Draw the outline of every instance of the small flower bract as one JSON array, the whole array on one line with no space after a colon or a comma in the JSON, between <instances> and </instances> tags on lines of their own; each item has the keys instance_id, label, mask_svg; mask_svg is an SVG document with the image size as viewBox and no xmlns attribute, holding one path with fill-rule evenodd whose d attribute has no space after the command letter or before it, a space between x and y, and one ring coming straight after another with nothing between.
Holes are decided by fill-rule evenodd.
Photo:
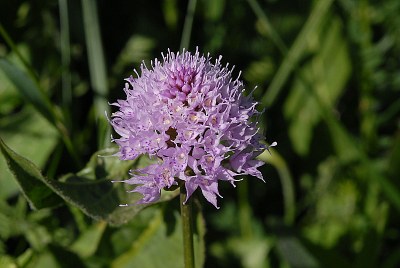
<instances>
[{"instance_id":1,"label":"small flower bract","mask_svg":"<svg viewBox=\"0 0 400 268\"><path fill-rule=\"evenodd\" d=\"M123 160L132 160L142 155L147 155L151 158L157 159L157 163L150 165L145 168L131 171L131 178L122 182L138 185L133 191L140 193L144 196L138 203L149 203L157 201L160 197L162 189L167 189L181 181L185 185L188 199L198 187L206 199L217 208L218 185L219 181L227 181L234 185L237 175L251 175L263 180L261 172L257 168L264 164L254 158L267 147L259 142L263 138L258 132L256 117L261 113L256 110L256 103L251 96L243 96L244 84L238 79L233 79L231 70L221 65L221 56L214 61L209 55L201 56L197 50L194 54L188 52L176 53L170 52L162 57L162 62L156 59L148 69L144 63L141 66L141 75L137 74L137 78L129 77L125 86L126 100L119 100L111 105L118 106L118 111L112 114L110 122L120 137L113 140L121 147L117 155Z\"/></svg>"}]
</instances>

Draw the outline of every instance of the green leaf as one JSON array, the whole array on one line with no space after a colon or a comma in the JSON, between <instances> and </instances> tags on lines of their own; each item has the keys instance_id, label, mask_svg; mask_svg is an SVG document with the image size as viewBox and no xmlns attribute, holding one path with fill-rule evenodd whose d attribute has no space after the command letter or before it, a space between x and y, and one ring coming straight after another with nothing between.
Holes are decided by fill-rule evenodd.
<instances>
[{"instance_id":1,"label":"green leaf","mask_svg":"<svg viewBox=\"0 0 400 268\"><path fill-rule=\"evenodd\" d=\"M23 235L26 231L28 225L26 211L28 206L26 201L23 196L19 196L15 205L11 206L6 201L0 200L0 240L7 241L10 237L15 236Z\"/></svg>"},{"instance_id":2,"label":"green leaf","mask_svg":"<svg viewBox=\"0 0 400 268\"><path fill-rule=\"evenodd\" d=\"M137 161L121 161L116 157L99 157L99 155L110 155L115 152L115 149L106 149L96 153L91 159L87 167L77 174L69 174L61 178L60 181L50 180L43 177L39 170L33 163L14 152L0 139L1 149L8 163L10 169L21 187L24 194L32 207L37 209L56 205L60 203L60 197L69 203L74 205L83 211L85 214L98 220L105 220L111 224L118 225L125 223L133 217L141 210L149 205L148 204L134 205L142 196L136 193L127 193L128 188L127 184L113 185L110 180L120 180L127 176L129 170L134 164L141 165L147 160L140 159ZM179 191L165 191L162 196L159 202L161 202L171 199L177 195ZM118 205L123 203L132 204L127 207L121 207Z\"/></svg>"},{"instance_id":3,"label":"green leaf","mask_svg":"<svg viewBox=\"0 0 400 268\"><path fill-rule=\"evenodd\" d=\"M0 59L0 69L5 73L8 78L16 87L23 96L51 123L55 124L56 122L51 103L47 96L39 89L37 84L27 75L23 72L17 67L5 59Z\"/></svg>"},{"instance_id":4,"label":"green leaf","mask_svg":"<svg viewBox=\"0 0 400 268\"><path fill-rule=\"evenodd\" d=\"M268 89L264 95L261 101L264 105L269 106L273 103L287 81L291 73L296 67L301 58L305 53L306 47L310 39L310 37L316 30L326 17L330 9L329 9L334 0L321 0L316 3L311 13L301 31L297 37L295 41L286 55L283 61L270 85Z\"/></svg>"},{"instance_id":5,"label":"green leaf","mask_svg":"<svg viewBox=\"0 0 400 268\"><path fill-rule=\"evenodd\" d=\"M310 253L302 244L299 239L292 236L280 236L277 243L277 247L280 253L283 257L289 264L289 267L297 268L306 267L312 268L315 267L320 267L317 259L312 255Z\"/></svg>"},{"instance_id":6,"label":"green leaf","mask_svg":"<svg viewBox=\"0 0 400 268\"><path fill-rule=\"evenodd\" d=\"M112 156L116 152L115 148L108 148L95 153L88 164L83 170L76 174L70 174L63 177L60 182L52 181L51 183L59 194L68 202L78 207L86 214L98 220L104 220L113 225L120 225L125 223L131 219L140 211L150 204L135 205L135 203L141 199L142 195L135 193L128 193L127 191L132 190L134 186L123 184L112 185L111 180L124 180L128 175L129 169L141 167L148 165L150 161L146 158L142 157L135 161L120 161L118 157ZM164 191L159 202L167 201L178 195L178 190L173 191ZM120 207L119 204L130 204L126 207Z\"/></svg>"},{"instance_id":7,"label":"green leaf","mask_svg":"<svg viewBox=\"0 0 400 268\"><path fill-rule=\"evenodd\" d=\"M0 267L17 267L17 265L14 259L10 256L5 255L1 255L0 258Z\"/></svg>"},{"instance_id":8,"label":"green leaf","mask_svg":"<svg viewBox=\"0 0 400 268\"><path fill-rule=\"evenodd\" d=\"M97 1L93 0L82 1L83 19L86 43L91 85L95 93L94 102L94 107L97 118L95 119L98 123L98 142L100 149L110 145L110 141L109 137L111 133L111 130L107 121L104 115L105 111L109 112L110 109L106 97L109 93L106 66L106 62L104 57L104 53L100 29L100 23L98 18Z\"/></svg>"},{"instance_id":9,"label":"green leaf","mask_svg":"<svg viewBox=\"0 0 400 268\"><path fill-rule=\"evenodd\" d=\"M317 46L315 56L303 66L298 78L296 79L284 106L285 116L291 119L291 123L289 128L289 132L295 151L301 155L306 155L309 150L310 143L313 137L313 132L314 126L321 120L321 113L317 98L323 101L326 110L332 111L337 100L341 95L343 91L350 74L350 68L349 55L346 42L342 37L341 30L341 25L338 18L328 20L326 27L320 27L319 31L314 33L311 38ZM326 32L322 31L326 28L330 29Z\"/></svg>"},{"instance_id":10,"label":"green leaf","mask_svg":"<svg viewBox=\"0 0 400 268\"><path fill-rule=\"evenodd\" d=\"M53 150L58 139L56 130L36 111L32 107L28 106L19 112L0 118L0 135L5 143L18 153L33 161L36 166L43 167L46 163L50 154ZM7 168L6 162L0 156L0 197L4 197L7 198L18 192L19 188L12 175Z\"/></svg>"},{"instance_id":11,"label":"green leaf","mask_svg":"<svg viewBox=\"0 0 400 268\"><path fill-rule=\"evenodd\" d=\"M5 158L9 168L12 172L15 178L20 186L22 191L29 203L32 208L37 209L48 207L52 207L60 204L62 200L46 185L45 180L36 165L35 165L30 161L23 157L19 155L12 150L5 144L0 137L0 149L2 153Z\"/></svg>"},{"instance_id":12,"label":"green leaf","mask_svg":"<svg viewBox=\"0 0 400 268\"><path fill-rule=\"evenodd\" d=\"M131 248L112 262L111 267L116 267L120 268L127 267L143 267L141 268L163 267L167 268L170 267L177 268L184 267L183 256L183 247L181 219L177 211L171 215L174 219L173 221L168 221L168 223L174 222L175 224L169 232L169 227L163 218L160 210L155 210L153 218L150 221L147 228L143 231L139 237L133 241ZM194 234L195 267L203 267L204 261L204 236L205 232L204 221L200 213L197 213L197 233Z\"/></svg>"},{"instance_id":13,"label":"green leaf","mask_svg":"<svg viewBox=\"0 0 400 268\"><path fill-rule=\"evenodd\" d=\"M48 248L54 258L60 267L86 267L86 266L83 261L79 258L79 256L65 248L58 245L54 243L49 245ZM39 266L42 267L53 267L51 266Z\"/></svg>"},{"instance_id":14,"label":"green leaf","mask_svg":"<svg viewBox=\"0 0 400 268\"><path fill-rule=\"evenodd\" d=\"M102 221L99 222L93 225L81 235L77 241L71 246L71 250L77 254L81 257L88 257L94 254L97 249L103 234L106 227L106 222Z\"/></svg>"},{"instance_id":15,"label":"green leaf","mask_svg":"<svg viewBox=\"0 0 400 268\"><path fill-rule=\"evenodd\" d=\"M0 71L0 104L1 102L0 109L0 115L6 115L11 113L17 109L22 103L22 99L20 95L15 88L14 84L8 79L4 72Z\"/></svg>"},{"instance_id":16,"label":"green leaf","mask_svg":"<svg viewBox=\"0 0 400 268\"><path fill-rule=\"evenodd\" d=\"M376 167L373 160L369 159L365 153L361 150L359 142L351 135L347 133L343 127L337 122L333 120L328 121L328 126L332 135L335 148L340 159L344 163L348 163L357 159L361 160L361 162L367 172L366 177L370 180L374 182L378 182L380 186L384 193L398 211L400 211L400 192L398 188L385 174Z\"/></svg>"},{"instance_id":17,"label":"green leaf","mask_svg":"<svg viewBox=\"0 0 400 268\"><path fill-rule=\"evenodd\" d=\"M207 11L204 15L206 16L207 20L214 21L221 19L225 10L226 5L226 1L225 0L215 1L211 0L207 0L202 4L205 6L205 10Z\"/></svg>"},{"instance_id":18,"label":"green leaf","mask_svg":"<svg viewBox=\"0 0 400 268\"><path fill-rule=\"evenodd\" d=\"M54 244L50 244L47 249L38 253L32 254L32 256L27 262L27 267L37 268L48 267L58 268L71 267L87 267L79 257L75 254L64 248Z\"/></svg>"},{"instance_id":19,"label":"green leaf","mask_svg":"<svg viewBox=\"0 0 400 268\"><path fill-rule=\"evenodd\" d=\"M64 142L67 149L71 155L77 166L81 166L80 164L80 160L74 148L69 136L68 131L63 121L64 120L59 110L56 109L57 107L53 105L47 95L42 91L37 82L30 77L22 71L16 66L12 64L5 59L0 59L0 69L5 73L9 80L13 83L24 98L28 100L28 102L32 104L39 113L43 116L54 126L55 126Z\"/></svg>"},{"instance_id":20,"label":"green leaf","mask_svg":"<svg viewBox=\"0 0 400 268\"><path fill-rule=\"evenodd\" d=\"M151 58L151 50L155 48L155 43L153 39L147 36L142 35L138 34L133 34L128 40L118 56L116 61L112 69L114 74L113 77L118 77L122 75L128 66L130 66L134 63L141 63L143 60ZM116 83L114 80L114 84Z\"/></svg>"}]
</instances>

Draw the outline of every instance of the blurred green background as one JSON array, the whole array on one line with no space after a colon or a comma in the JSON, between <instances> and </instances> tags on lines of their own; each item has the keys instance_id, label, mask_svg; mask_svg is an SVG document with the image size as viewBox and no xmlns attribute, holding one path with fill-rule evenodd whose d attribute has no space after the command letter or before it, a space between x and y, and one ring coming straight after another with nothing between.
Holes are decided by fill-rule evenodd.
<instances>
[{"instance_id":1,"label":"blurred green background","mask_svg":"<svg viewBox=\"0 0 400 268\"><path fill-rule=\"evenodd\" d=\"M124 97L123 82L144 59L147 63L169 49L176 52L182 46L208 53L214 58L223 55L223 62L235 65L234 76L241 74L249 93L256 86L254 94L265 112L259 123L269 142L277 141L278 145L271 154L260 155L268 164L261 168L267 183L248 177L235 188L220 183L220 211L200 199L202 215L198 217L198 264L207 267L400 267L400 0L318 0L314 1L286 0L213 0L183 1L175 0L153 1L59 0L9 1L1 0L0 7L0 138L14 151L37 165L48 180L57 181L65 174L79 172L97 151L110 146L110 129L103 111L111 112L108 103ZM39 205L42 193L28 192L29 182L21 182L23 172L14 170L31 205L23 195L4 158L0 155L0 267L183 267L179 226L177 214L178 199L148 208L119 227L87 217L89 213L76 202L64 202L64 206ZM122 178L128 174L120 170Z\"/></svg>"}]
</instances>

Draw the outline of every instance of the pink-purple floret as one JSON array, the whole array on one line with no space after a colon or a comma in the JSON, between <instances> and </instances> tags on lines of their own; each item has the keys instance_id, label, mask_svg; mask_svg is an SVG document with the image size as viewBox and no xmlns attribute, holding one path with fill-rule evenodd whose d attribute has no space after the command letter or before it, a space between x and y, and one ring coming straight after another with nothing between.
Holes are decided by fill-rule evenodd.
<instances>
[{"instance_id":1,"label":"pink-purple floret","mask_svg":"<svg viewBox=\"0 0 400 268\"><path fill-rule=\"evenodd\" d=\"M131 178L122 182L138 185L132 192L142 193L143 197L138 203L152 203L160 198L161 190L176 185L178 180L184 182L188 199L196 189L200 188L205 198L217 208L217 196L221 197L218 191L218 180L229 181L233 186L238 175L251 175L263 180L262 174L258 169L264 162L254 159L267 147L259 142L264 138L258 132L256 117L261 113L256 110L256 102L249 96L243 95L244 85L239 79L232 79L232 71L221 65L221 57L214 61L208 56L199 55L198 50L193 55L189 52L177 53L168 52L162 61L155 60L149 70L143 63L138 78L131 77L127 78L124 90L127 96L126 100L120 100L112 104L120 109L111 115L111 124L120 137L112 140L119 145L120 149L117 155L123 160L132 160L142 155L157 159L157 163L141 169L131 171Z\"/></svg>"}]
</instances>

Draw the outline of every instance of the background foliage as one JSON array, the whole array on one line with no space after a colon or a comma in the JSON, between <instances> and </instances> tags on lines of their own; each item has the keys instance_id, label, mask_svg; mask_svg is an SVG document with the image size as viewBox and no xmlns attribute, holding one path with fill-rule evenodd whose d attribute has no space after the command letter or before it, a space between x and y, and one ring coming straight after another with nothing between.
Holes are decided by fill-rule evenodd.
<instances>
[{"instance_id":1,"label":"background foliage","mask_svg":"<svg viewBox=\"0 0 400 268\"><path fill-rule=\"evenodd\" d=\"M297 1L254 0L144 1L46 0L24 1L0 1L0 147L4 157L0 157L0 267L183 267L178 198L149 207L118 208L117 204L134 202L139 196L125 193L122 185L111 186L109 180L125 178L131 165L145 165L146 160L122 163L115 158L99 157L113 153L109 140L110 130L103 111L111 112L107 103L123 97L123 78L129 76L142 60L149 61L169 49L175 51L190 40L189 49L209 52L214 58L221 54L225 61L235 65L235 75L241 74L249 90L257 86L254 95L266 111L260 122L269 142L279 141L271 156L264 154L260 157L269 163L262 168L266 183L248 177L236 189L221 184L221 209L217 210L201 201L198 205L196 248L198 266L217 267L398 267L400 263L399 213L400 209L400 2L396 0L339 0ZM162 198L169 200L176 195L170 191Z\"/></svg>"}]
</instances>

